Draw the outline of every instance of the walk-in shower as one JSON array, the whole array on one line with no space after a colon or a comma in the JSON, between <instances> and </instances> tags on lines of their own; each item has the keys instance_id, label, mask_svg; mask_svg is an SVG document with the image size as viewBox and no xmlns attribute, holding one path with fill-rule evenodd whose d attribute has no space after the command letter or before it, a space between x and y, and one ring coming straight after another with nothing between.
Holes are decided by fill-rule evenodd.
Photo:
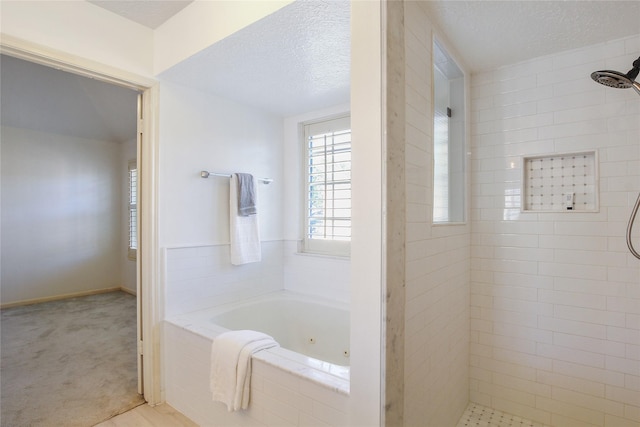
<instances>
[{"instance_id":1,"label":"walk-in shower","mask_svg":"<svg viewBox=\"0 0 640 427\"><path fill-rule=\"evenodd\" d=\"M622 89L633 88L640 96L640 83L636 82L635 79L640 72L640 57L632 63L633 67L628 73L624 74L620 72L608 70L595 71L591 74L591 78L595 81L599 83L610 87ZM636 258L640 259L640 254L634 248L632 240L632 229L638 210L640 207L640 195L639 193L631 214L628 224L626 238L628 247L630 251Z\"/></svg>"}]
</instances>

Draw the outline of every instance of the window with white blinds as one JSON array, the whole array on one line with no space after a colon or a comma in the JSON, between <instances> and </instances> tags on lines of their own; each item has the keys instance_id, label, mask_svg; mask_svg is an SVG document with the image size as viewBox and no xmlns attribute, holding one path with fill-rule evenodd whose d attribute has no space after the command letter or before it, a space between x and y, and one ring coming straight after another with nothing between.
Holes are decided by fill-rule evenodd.
<instances>
[{"instance_id":1,"label":"window with white blinds","mask_svg":"<svg viewBox=\"0 0 640 427\"><path fill-rule=\"evenodd\" d=\"M306 183L304 248L305 252L344 256L348 256L350 251L351 229L351 133L349 116L340 118L305 124L304 131L306 158Z\"/></svg>"},{"instance_id":2,"label":"window with white blinds","mask_svg":"<svg viewBox=\"0 0 640 427\"><path fill-rule=\"evenodd\" d=\"M137 233L137 222L138 180L137 161L130 161L128 169L128 186L129 190L128 207L129 217L128 240L128 255L130 259L136 259L137 248L138 244Z\"/></svg>"}]
</instances>

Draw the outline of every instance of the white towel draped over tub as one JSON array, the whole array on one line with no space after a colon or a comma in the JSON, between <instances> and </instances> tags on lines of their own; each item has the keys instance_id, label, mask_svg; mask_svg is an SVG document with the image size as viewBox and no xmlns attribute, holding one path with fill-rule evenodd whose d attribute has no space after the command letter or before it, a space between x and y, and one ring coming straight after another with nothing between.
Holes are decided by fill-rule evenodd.
<instances>
[{"instance_id":1,"label":"white towel draped over tub","mask_svg":"<svg viewBox=\"0 0 640 427\"><path fill-rule=\"evenodd\" d=\"M260 332L249 330L238 330L220 334L213 341L211 353L211 362L210 385L214 401L220 401L226 404L229 411L235 411L248 408L249 401L251 370L251 355L259 351L280 345L270 336Z\"/></svg>"},{"instance_id":2,"label":"white towel draped over tub","mask_svg":"<svg viewBox=\"0 0 640 427\"><path fill-rule=\"evenodd\" d=\"M230 189L230 246L231 264L238 265L261 261L261 249L258 225L258 216L255 210L253 214L247 215L241 215L239 212L239 200L246 196L239 196L239 192L251 192L250 197L255 207L257 188L254 177L246 174L242 174L244 179L240 179L239 174L234 173L231 178ZM247 175L251 182L250 188L241 188L238 182L246 182Z\"/></svg>"}]
</instances>

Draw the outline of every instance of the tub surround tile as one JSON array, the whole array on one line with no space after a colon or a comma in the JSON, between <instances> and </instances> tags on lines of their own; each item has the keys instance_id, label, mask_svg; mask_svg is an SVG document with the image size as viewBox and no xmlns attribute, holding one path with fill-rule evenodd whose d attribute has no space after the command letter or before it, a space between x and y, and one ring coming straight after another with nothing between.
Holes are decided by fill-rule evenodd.
<instances>
[{"instance_id":1,"label":"tub surround tile","mask_svg":"<svg viewBox=\"0 0 640 427\"><path fill-rule=\"evenodd\" d=\"M165 374L166 382L165 391L167 403L200 425L211 425L211 420L215 420L216 425L235 426L252 426L287 425L299 426L316 425L348 425L348 390L344 392L344 379L338 376L322 373L336 382L333 386L328 386L303 377L300 372L286 372L276 365L287 365L295 370L304 368L293 357L287 358L282 356L284 349L279 349L274 352L267 350L254 355L250 405L248 411L228 412L224 404L212 401L209 389L209 364L208 357L211 345L210 330L203 335L183 329L183 326L165 321L163 326L164 336ZM199 353L207 353L205 358L194 356ZM191 335L185 338L185 334Z\"/></svg>"},{"instance_id":2,"label":"tub surround tile","mask_svg":"<svg viewBox=\"0 0 640 427\"><path fill-rule=\"evenodd\" d=\"M230 262L229 245L218 245L194 247L165 248L164 265L166 271L164 280L165 292L165 318L247 298L283 288L283 241L262 242L262 262L233 267Z\"/></svg>"},{"instance_id":3,"label":"tub surround tile","mask_svg":"<svg viewBox=\"0 0 640 427\"><path fill-rule=\"evenodd\" d=\"M285 240L284 245L284 289L292 291L348 303L350 299L350 278L351 264L349 258L322 256L300 253L298 247L299 241Z\"/></svg>"},{"instance_id":4,"label":"tub surround tile","mask_svg":"<svg viewBox=\"0 0 640 427\"><path fill-rule=\"evenodd\" d=\"M269 365L286 370L301 378L305 378L319 385L327 388L331 390L348 396L350 388L349 375L349 368L326 363L313 366L308 366L314 362L309 363L308 358L296 353L280 348L258 353L253 356L253 360L260 360Z\"/></svg>"},{"instance_id":5,"label":"tub surround tile","mask_svg":"<svg viewBox=\"0 0 640 427\"><path fill-rule=\"evenodd\" d=\"M164 257L165 279L165 316L169 317L227 303L242 300L268 292L284 289L346 303L350 302L350 260L347 258L298 255L298 241L262 241L263 261L240 266L231 266L229 255L229 246L225 244L206 246L166 248Z\"/></svg>"},{"instance_id":6,"label":"tub surround tile","mask_svg":"<svg viewBox=\"0 0 640 427\"><path fill-rule=\"evenodd\" d=\"M308 357L281 347L277 347L257 353L253 357L266 363L275 366L327 388L345 395L349 395L350 385L350 366L343 366ZM216 336L229 330L212 322L212 318L218 314L239 305L271 298L309 298L301 295L285 291L280 291L244 301L241 303L227 304L212 308L174 316L167 320L164 324L173 326L169 330L175 330L175 326L186 333L181 335L173 334L170 339L174 342L178 341L183 344L194 346L196 342L201 343L200 339L195 341L189 337L198 336L212 342ZM322 300L314 299L314 302L330 304L330 300ZM208 353L210 349L200 347L201 352L193 354ZM343 310L348 307L342 306Z\"/></svg>"},{"instance_id":7,"label":"tub surround tile","mask_svg":"<svg viewBox=\"0 0 640 427\"><path fill-rule=\"evenodd\" d=\"M163 339L166 385L166 401L192 419L203 425L211 425L211 420L215 420L216 425L235 426L259 426L278 425L307 426L310 421L317 425L348 425L348 417L350 382L348 366L340 366L314 359L281 347L261 351L252 356L253 367L249 410L229 413L223 404L211 401L209 386L210 354L211 344L217 335L229 331L211 321L217 315L224 314L235 307L246 308L247 304L273 299L286 303L288 299L298 303L302 296L288 291L279 291L233 304L225 304L218 307L174 316L163 323ZM312 298L314 302L318 303L318 298Z\"/></svg>"}]
</instances>

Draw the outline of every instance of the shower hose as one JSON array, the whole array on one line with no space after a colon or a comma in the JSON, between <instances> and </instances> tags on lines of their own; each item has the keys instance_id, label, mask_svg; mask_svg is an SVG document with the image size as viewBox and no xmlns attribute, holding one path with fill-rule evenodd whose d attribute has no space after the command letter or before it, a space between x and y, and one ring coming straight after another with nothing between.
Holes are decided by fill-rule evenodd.
<instances>
[{"instance_id":1,"label":"shower hose","mask_svg":"<svg viewBox=\"0 0 640 427\"><path fill-rule=\"evenodd\" d=\"M633 246L632 239L632 229L635 218L640 206L640 194L639 194L633 209L628 223L627 230L627 245L630 251L636 258L640 259L640 253L637 252Z\"/></svg>"}]
</instances>

